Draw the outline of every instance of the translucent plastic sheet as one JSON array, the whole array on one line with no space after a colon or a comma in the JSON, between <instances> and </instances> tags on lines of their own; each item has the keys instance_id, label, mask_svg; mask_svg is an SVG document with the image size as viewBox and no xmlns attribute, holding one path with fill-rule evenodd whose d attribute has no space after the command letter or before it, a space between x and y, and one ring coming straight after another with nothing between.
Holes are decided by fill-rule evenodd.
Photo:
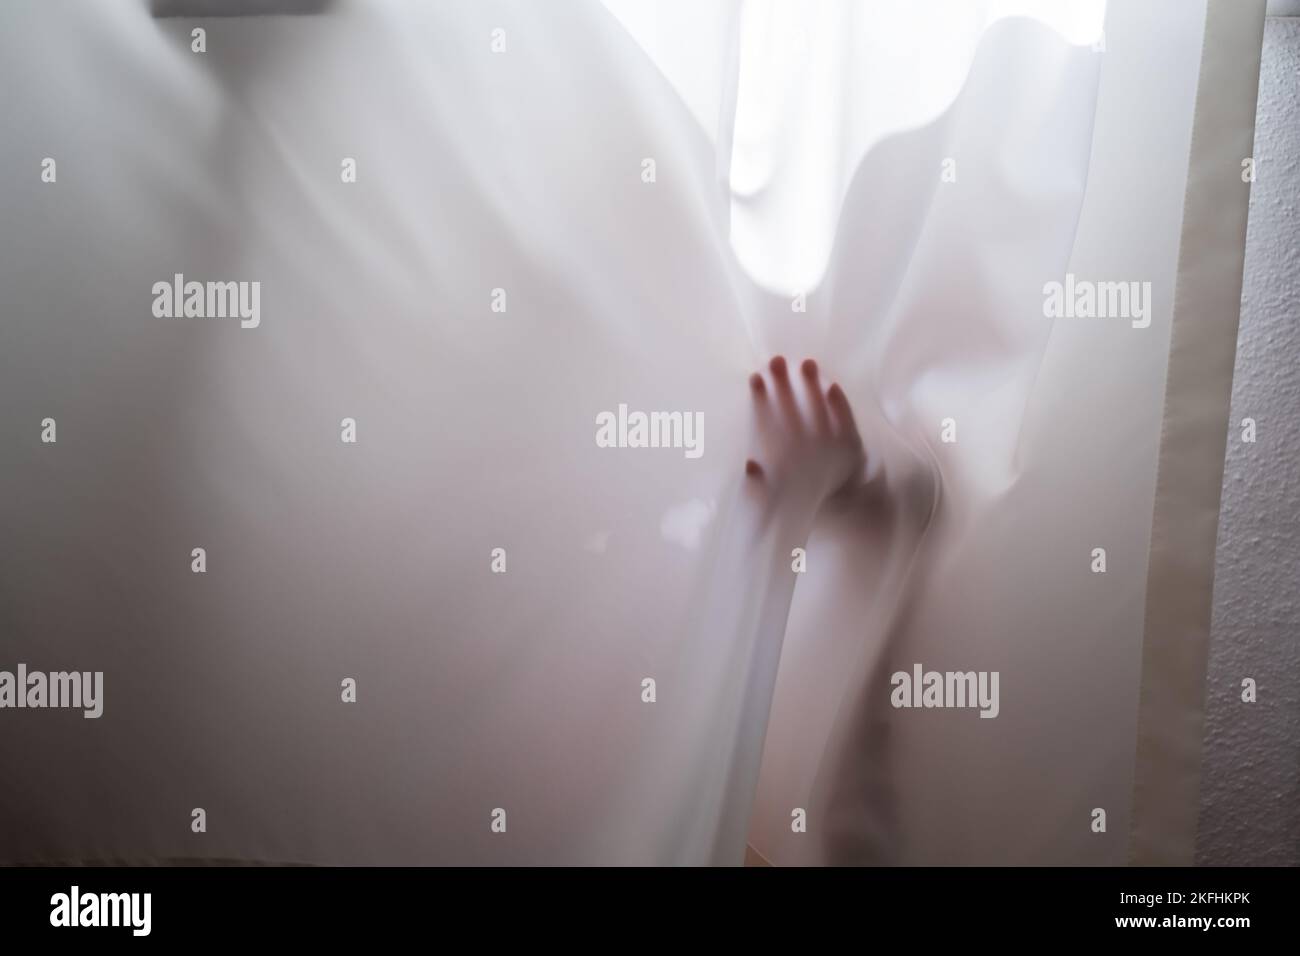
<instances>
[{"instance_id":1,"label":"translucent plastic sheet","mask_svg":"<svg viewBox=\"0 0 1300 956\"><path fill-rule=\"evenodd\" d=\"M816 4L790 46L779 41L802 6L694 5L411 3L383 0L300 17L205 20L206 52L191 51L193 21L151 18L144 5L11 3L0 8L0 157L9 173L0 187L0 379L6 459L0 474L0 665L104 672L104 717L30 711L3 714L0 859L18 860L202 858L316 863L741 862L747 842L772 862L1122 862L1132 770L1145 563L1203 4L1112 5L1101 40L1099 5L964 5ZM847 393L889 503L886 518L796 515L761 522L741 470L755 438L746 377L776 353L813 358ZM1000 673L998 712L891 708L890 673L913 668ZM1144 319L1045 318L1044 286L1067 277L1152 283ZM258 321L155 315L155 283L259 281ZM702 418L689 447L599 447L598 418L623 409ZM57 158L57 184L39 180L43 158ZM57 419L57 444L39 441L44 418ZM1090 829L1094 807L1109 810L1107 833Z\"/></svg>"}]
</instances>

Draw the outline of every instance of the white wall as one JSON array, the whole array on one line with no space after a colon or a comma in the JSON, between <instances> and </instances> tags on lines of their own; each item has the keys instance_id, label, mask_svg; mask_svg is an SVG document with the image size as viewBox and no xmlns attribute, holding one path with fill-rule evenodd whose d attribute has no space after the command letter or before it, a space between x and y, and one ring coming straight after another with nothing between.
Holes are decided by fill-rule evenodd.
<instances>
[{"instance_id":1,"label":"white wall","mask_svg":"<svg viewBox=\"0 0 1300 956\"><path fill-rule=\"evenodd\" d=\"M1300 442L1300 258L1297 212L1300 204L1300 18L1271 18L1266 22L1255 143L1258 176L1252 188L1239 337L1218 543L1211 655L1208 672L1201 818L1198 863L1300 865L1300 586L1300 471L1296 463ZM1258 702L1242 703L1241 681L1249 676L1258 684ZM1242 443L1242 418L1257 420L1257 443Z\"/></svg>"}]
</instances>

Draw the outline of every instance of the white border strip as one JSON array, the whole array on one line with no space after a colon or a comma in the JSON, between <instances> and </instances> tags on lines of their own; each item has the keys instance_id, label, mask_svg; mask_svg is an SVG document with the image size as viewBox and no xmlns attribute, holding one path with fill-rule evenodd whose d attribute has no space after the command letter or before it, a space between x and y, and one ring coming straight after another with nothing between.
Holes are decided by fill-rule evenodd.
<instances>
[{"instance_id":1,"label":"white border strip","mask_svg":"<svg viewBox=\"0 0 1300 956\"><path fill-rule=\"evenodd\" d=\"M1238 324L1249 195L1241 163L1252 151L1265 6L1264 0L1208 0L1188 167L1148 571L1129 860L1133 865L1191 865L1194 861L1199 804L1200 764L1216 538Z\"/></svg>"}]
</instances>

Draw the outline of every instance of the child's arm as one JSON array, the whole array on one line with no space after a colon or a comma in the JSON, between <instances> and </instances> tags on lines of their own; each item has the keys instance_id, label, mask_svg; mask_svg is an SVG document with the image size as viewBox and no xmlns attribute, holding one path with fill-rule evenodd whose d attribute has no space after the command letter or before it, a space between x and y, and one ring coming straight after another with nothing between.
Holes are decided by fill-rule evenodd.
<instances>
[{"instance_id":1,"label":"child's arm","mask_svg":"<svg viewBox=\"0 0 1300 956\"><path fill-rule=\"evenodd\" d=\"M691 640L701 642L697 652L683 654L691 668L675 676L673 684L681 689L680 703L701 716L682 722L691 738L665 742L673 755L690 754L682 779L680 804L654 853L665 863L741 864L787 620L797 577L792 567L792 550L806 545L817 511L831 498L850 500L862 492L866 454L845 394L837 384L824 391L815 361L804 361L796 382L782 356L772 360L766 373L750 376L757 448L745 466L746 477L737 500L727 509L710 564L710 575L687 628Z\"/></svg>"}]
</instances>

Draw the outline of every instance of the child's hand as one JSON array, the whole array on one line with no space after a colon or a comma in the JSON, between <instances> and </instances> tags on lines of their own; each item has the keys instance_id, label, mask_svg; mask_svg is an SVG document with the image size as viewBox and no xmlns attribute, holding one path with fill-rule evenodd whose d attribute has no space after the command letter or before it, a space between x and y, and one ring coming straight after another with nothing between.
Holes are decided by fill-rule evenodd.
<instances>
[{"instance_id":1,"label":"child's hand","mask_svg":"<svg viewBox=\"0 0 1300 956\"><path fill-rule=\"evenodd\" d=\"M776 355L769 364L770 385L762 373L755 372L750 379L760 446L759 458L750 458L745 465L749 480L776 500L791 495L808 500L814 506L835 495L855 488L862 480L866 453L845 393L836 383L823 392L816 363L811 358L802 362L798 397L785 358Z\"/></svg>"}]
</instances>

